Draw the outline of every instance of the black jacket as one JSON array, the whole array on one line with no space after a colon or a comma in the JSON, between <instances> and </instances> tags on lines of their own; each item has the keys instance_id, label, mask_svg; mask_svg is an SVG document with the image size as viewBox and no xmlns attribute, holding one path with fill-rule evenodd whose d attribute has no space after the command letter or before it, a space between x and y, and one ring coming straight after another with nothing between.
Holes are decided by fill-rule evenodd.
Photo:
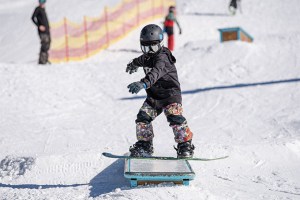
<instances>
[{"instance_id":1,"label":"black jacket","mask_svg":"<svg viewBox=\"0 0 300 200\"><path fill-rule=\"evenodd\" d=\"M45 9L40 7L39 5L35 10L32 16L32 20L36 25L37 27L41 26L41 25L45 26L46 30L43 32L40 31L38 27L38 29L39 33L45 33L49 34L50 33L50 29L48 20L47 15Z\"/></svg>"},{"instance_id":2,"label":"black jacket","mask_svg":"<svg viewBox=\"0 0 300 200\"><path fill-rule=\"evenodd\" d=\"M146 84L147 88L146 89L148 99L158 100L163 102L164 106L170 103L181 103L181 91L180 84L178 79L177 70L175 66L176 60L168 48L163 47L155 56L151 57L144 55L138 57L136 61L138 61L143 67L144 71L146 75L141 81Z\"/></svg>"},{"instance_id":3,"label":"black jacket","mask_svg":"<svg viewBox=\"0 0 300 200\"><path fill-rule=\"evenodd\" d=\"M237 0L231 0L230 5L228 6L233 7L236 9L237 9Z\"/></svg>"}]
</instances>

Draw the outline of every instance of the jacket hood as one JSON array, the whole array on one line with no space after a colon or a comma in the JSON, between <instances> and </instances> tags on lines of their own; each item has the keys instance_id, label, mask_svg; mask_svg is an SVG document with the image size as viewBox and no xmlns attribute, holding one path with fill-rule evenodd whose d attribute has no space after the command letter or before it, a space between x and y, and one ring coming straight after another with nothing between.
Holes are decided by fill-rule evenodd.
<instances>
[{"instance_id":1,"label":"jacket hood","mask_svg":"<svg viewBox=\"0 0 300 200\"><path fill-rule=\"evenodd\" d=\"M173 56L171 51L167 48L163 47L162 49L162 53L166 54L171 64L177 63L176 62L176 58Z\"/></svg>"}]
</instances>

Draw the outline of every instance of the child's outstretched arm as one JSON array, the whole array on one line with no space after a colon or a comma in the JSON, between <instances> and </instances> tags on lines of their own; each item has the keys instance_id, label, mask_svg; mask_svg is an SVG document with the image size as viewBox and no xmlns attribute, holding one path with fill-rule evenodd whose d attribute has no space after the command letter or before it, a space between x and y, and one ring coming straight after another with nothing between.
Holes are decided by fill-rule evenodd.
<instances>
[{"instance_id":1,"label":"child's outstretched arm","mask_svg":"<svg viewBox=\"0 0 300 200\"><path fill-rule=\"evenodd\" d=\"M146 84L140 81L136 82L134 82L128 85L127 88L128 88L130 93L134 94L135 92L136 94L142 89L146 89Z\"/></svg>"},{"instance_id":2,"label":"child's outstretched arm","mask_svg":"<svg viewBox=\"0 0 300 200\"><path fill-rule=\"evenodd\" d=\"M144 64L143 59L143 55L139 57L134 59L130 62L127 64L126 71L127 72L130 74L137 72L137 71L139 67L143 67ZM136 94L142 89L146 89L146 84L140 81L136 82L134 82L128 85L127 88L128 88L130 93L134 94L135 92Z\"/></svg>"},{"instance_id":3,"label":"child's outstretched arm","mask_svg":"<svg viewBox=\"0 0 300 200\"><path fill-rule=\"evenodd\" d=\"M137 57L139 58L136 58L131 61L127 64L126 71L127 72L130 74L134 73L135 71L136 73L139 67L143 67L143 61L141 57Z\"/></svg>"}]
</instances>

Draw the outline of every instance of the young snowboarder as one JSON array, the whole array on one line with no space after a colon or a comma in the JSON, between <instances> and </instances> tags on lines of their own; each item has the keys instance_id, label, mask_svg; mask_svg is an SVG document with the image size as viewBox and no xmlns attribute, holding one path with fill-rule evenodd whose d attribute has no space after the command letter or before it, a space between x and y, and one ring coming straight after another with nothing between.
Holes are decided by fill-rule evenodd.
<instances>
[{"instance_id":1,"label":"young snowboarder","mask_svg":"<svg viewBox=\"0 0 300 200\"><path fill-rule=\"evenodd\" d=\"M182 114L183 111L182 104L181 90L175 65L176 60L168 48L163 46L163 30L157 25L153 24L149 24L142 29L140 35L140 44L143 55L140 56L134 59L127 65L126 72L131 74L137 71L139 67L143 67L146 76L137 82L134 82L128 85L129 92L133 93L137 93L141 90L146 89L147 97L137 115L136 124L136 130L137 142L129 149L132 157L142 157L151 156L153 153L153 139L154 135L153 131L152 122L157 116L163 112L166 116L169 123L173 130L177 144L177 157L192 157L193 155L194 146L192 143L193 134L188 126L185 118Z\"/></svg>"},{"instance_id":2,"label":"young snowboarder","mask_svg":"<svg viewBox=\"0 0 300 200\"><path fill-rule=\"evenodd\" d=\"M174 22L176 23L179 29L179 34L183 33L182 32L181 28L176 18L176 11L174 6L170 6L169 9L168 15L165 17L164 26L164 31L167 33L168 37L168 46L169 50L173 51L174 49Z\"/></svg>"},{"instance_id":3,"label":"young snowboarder","mask_svg":"<svg viewBox=\"0 0 300 200\"><path fill-rule=\"evenodd\" d=\"M50 48L51 39L50 34L50 29L48 20L47 15L45 10L45 6L46 0L39 0L39 6L35 8L35 10L32 16L32 20L37 27L38 29L38 33L40 38L41 44L39 59L38 63L41 64L45 64L49 63L48 58L48 51Z\"/></svg>"}]
</instances>

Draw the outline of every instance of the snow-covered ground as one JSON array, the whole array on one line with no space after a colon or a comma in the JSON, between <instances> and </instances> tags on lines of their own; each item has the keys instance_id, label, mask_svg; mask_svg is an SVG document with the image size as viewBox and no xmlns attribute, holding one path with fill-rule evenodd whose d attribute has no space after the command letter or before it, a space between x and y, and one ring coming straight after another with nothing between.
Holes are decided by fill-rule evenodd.
<instances>
[{"instance_id":1,"label":"snow-covered ground","mask_svg":"<svg viewBox=\"0 0 300 200\"><path fill-rule=\"evenodd\" d=\"M128 93L126 85L143 77L142 71L132 75L125 74L125 67L129 60L139 55L139 29L131 33L128 37L92 58L83 62L42 66L35 64L39 48L38 36L30 18L36 2L19 0L0 0L0 193L0 200L26 199L196 199L300 199L300 24L300 0L254 0L242 2L243 13L238 12L236 16L229 16L227 8L228 2L223 0L178 0L178 17L183 30L183 35L176 34L176 49L174 53L177 59L177 67L183 92L184 114L194 134L195 156L210 157L229 155L228 159L211 162L191 162L197 178L187 187L168 184L140 187L131 189L129 183L123 176L123 161L110 159L101 156L101 152L106 151L122 154L128 151L128 147L135 142L135 117L143 101L144 92L138 95ZM64 16L79 21L83 15L97 15L105 5L113 5L119 1L80 0L48 1L47 11L51 21L58 21ZM155 134L154 146L156 155L175 156L173 134L163 114L153 123ZM234 42L220 43L218 28L233 27L240 26L254 37L254 43Z\"/></svg>"}]
</instances>

